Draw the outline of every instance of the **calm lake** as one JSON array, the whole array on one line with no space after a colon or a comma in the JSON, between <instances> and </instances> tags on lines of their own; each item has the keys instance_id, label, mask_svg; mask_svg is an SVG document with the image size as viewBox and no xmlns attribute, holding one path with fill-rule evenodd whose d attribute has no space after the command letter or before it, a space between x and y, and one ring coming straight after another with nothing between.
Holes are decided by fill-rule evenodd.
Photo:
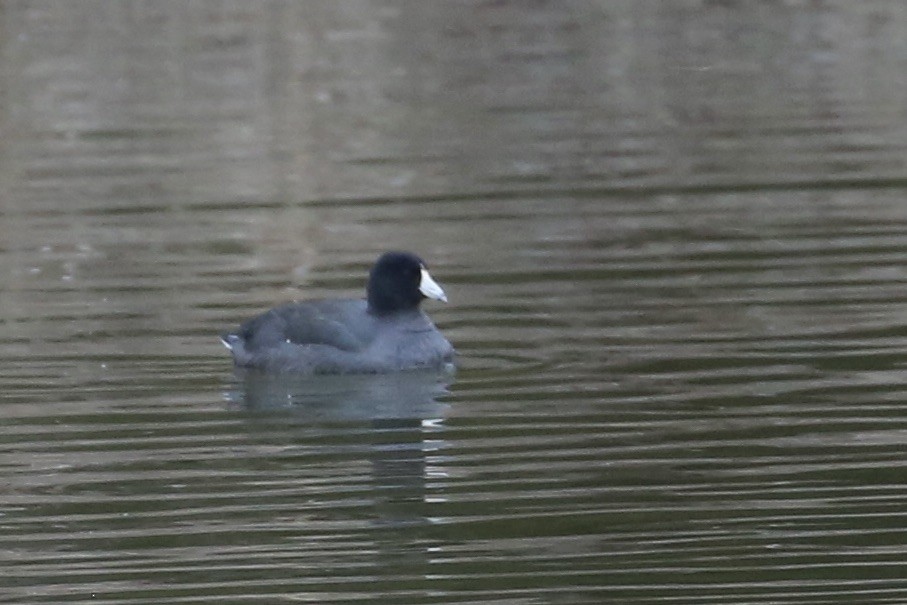
<instances>
[{"instance_id":1,"label":"calm lake","mask_svg":"<svg viewBox=\"0 0 907 605\"><path fill-rule=\"evenodd\" d=\"M213 1L0 1L0 567L0 602L15 604L387 603L392 604L891 604L907 602L907 5L893 1L550 1L367 2ZM217 335L269 307L291 299L361 296L371 262L387 249L411 249L424 258L451 301L424 306L460 354L457 373L302 379L237 375Z\"/></svg>"}]
</instances>

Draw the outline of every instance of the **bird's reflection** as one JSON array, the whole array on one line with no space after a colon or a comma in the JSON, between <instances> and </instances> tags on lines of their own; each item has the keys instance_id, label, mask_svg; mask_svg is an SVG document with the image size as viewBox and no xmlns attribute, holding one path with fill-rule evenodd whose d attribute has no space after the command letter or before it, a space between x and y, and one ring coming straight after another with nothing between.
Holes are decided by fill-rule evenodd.
<instances>
[{"instance_id":1,"label":"bird's reflection","mask_svg":"<svg viewBox=\"0 0 907 605\"><path fill-rule=\"evenodd\" d=\"M407 372L383 375L328 376L305 377L276 376L250 372L238 373L226 393L229 401L251 413L256 420L272 426L274 422L296 434L294 442L320 443L324 434L332 435L330 449L331 454L367 458L371 466L370 509L364 512L373 520L370 533L380 555L418 575L427 564L426 537L430 524L429 477L443 476L443 470L429 467L437 464L436 451L443 448L444 419L449 405L439 400L453 383L454 372L447 370L440 372ZM335 436L348 430L352 438L340 439ZM338 450L338 440L342 442L340 449L348 448L343 455Z\"/></svg>"},{"instance_id":2,"label":"bird's reflection","mask_svg":"<svg viewBox=\"0 0 907 605\"><path fill-rule=\"evenodd\" d=\"M229 401L250 411L280 414L293 421L314 423L325 422L375 421L376 428L382 426L382 421L439 419L444 417L447 406L437 399L448 393L448 386L453 382L453 370L415 372L369 375L335 375L313 376L274 375L251 371L237 370L233 383L228 387L226 396Z\"/></svg>"}]
</instances>

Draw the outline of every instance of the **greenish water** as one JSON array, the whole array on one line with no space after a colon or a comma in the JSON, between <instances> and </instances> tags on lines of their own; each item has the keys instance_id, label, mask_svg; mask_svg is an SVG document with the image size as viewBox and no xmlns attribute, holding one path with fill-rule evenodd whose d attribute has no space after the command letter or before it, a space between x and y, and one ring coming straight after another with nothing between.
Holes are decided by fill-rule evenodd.
<instances>
[{"instance_id":1,"label":"greenish water","mask_svg":"<svg viewBox=\"0 0 907 605\"><path fill-rule=\"evenodd\" d=\"M899 603L907 600L904 481L907 212L905 32L907 11L899 2L329 3L0 3L0 272L0 603L590 603ZM410 248L426 258L451 301L426 308L461 354L457 374L276 381L235 376L217 333L288 298L360 295L370 262L387 248Z\"/></svg>"}]
</instances>

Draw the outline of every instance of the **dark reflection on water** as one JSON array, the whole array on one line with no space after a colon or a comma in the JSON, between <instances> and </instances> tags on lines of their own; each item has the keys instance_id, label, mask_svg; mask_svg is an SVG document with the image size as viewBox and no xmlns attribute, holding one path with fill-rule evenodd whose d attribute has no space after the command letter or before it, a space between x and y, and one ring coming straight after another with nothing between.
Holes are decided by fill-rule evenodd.
<instances>
[{"instance_id":1,"label":"dark reflection on water","mask_svg":"<svg viewBox=\"0 0 907 605\"><path fill-rule=\"evenodd\" d=\"M236 382L227 392L228 400L249 410L260 412L271 411L280 412L282 417L297 417L303 422L348 421L356 420L407 419L425 420L443 417L447 406L437 399L448 392L447 387L454 377L453 369L441 372L409 372L373 375L277 376L253 371L237 370Z\"/></svg>"},{"instance_id":2,"label":"dark reflection on water","mask_svg":"<svg viewBox=\"0 0 907 605\"><path fill-rule=\"evenodd\" d=\"M313 460L367 461L370 467L369 476L359 476L343 496L343 474L332 473L321 478L317 471L306 473L310 486L329 481L312 493L312 497L319 500L329 499L334 524L350 515L357 519L360 547L364 559L355 566L386 566L416 585L421 583L415 579L428 574L431 557L431 486L436 480L436 459L444 448L443 425L447 405L439 401L453 378L452 372L413 372L391 375L299 377L270 376L254 372L238 372L236 381L228 391L228 400L249 413L249 428L258 440L271 442L276 429L307 455L301 466L311 469ZM369 582L368 578L349 577L349 583ZM299 513L304 514L309 505L301 500ZM334 546L342 537L330 538Z\"/></svg>"},{"instance_id":3,"label":"dark reflection on water","mask_svg":"<svg viewBox=\"0 0 907 605\"><path fill-rule=\"evenodd\" d=\"M5 2L0 9L0 602L39 603L902 603L907 601L904 497L907 235L904 46L907 12L902 2L543 2L369 3L202 2ZM288 299L362 295L365 276L379 250L410 247L426 258L452 302L425 308L461 354L457 376L413 375L292 380L235 374L216 336L238 321Z\"/></svg>"}]
</instances>

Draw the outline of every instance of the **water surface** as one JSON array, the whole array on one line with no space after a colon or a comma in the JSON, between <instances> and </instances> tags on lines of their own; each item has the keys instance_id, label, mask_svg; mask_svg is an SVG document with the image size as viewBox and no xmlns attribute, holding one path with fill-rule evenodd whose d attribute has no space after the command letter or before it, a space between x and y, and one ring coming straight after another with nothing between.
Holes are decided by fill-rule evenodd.
<instances>
[{"instance_id":1,"label":"water surface","mask_svg":"<svg viewBox=\"0 0 907 605\"><path fill-rule=\"evenodd\" d=\"M110 3L1 3L0 226L0 601L10 603L898 603L907 600L904 370L907 242L904 9L899 2L508 3ZM273 380L235 374L216 334L277 302L297 298L361 295L367 270L380 250L416 249L452 300L425 307L461 354L457 374Z\"/></svg>"}]
</instances>

